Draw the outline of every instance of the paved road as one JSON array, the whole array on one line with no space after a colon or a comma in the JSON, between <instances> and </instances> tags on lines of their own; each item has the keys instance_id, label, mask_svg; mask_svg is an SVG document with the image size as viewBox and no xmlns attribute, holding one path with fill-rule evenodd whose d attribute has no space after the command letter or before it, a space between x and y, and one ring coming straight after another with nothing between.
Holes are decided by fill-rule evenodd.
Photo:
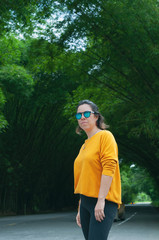
<instances>
[{"instance_id":1,"label":"paved road","mask_svg":"<svg viewBox=\"0 0 159 240\"><path fill-rule=\"evenodd\" d=\"M80 228L76 226L75 219L76 213L73 212L69 213L62 213L52 214L34 215L24 216L8 217L4 217L0 218L0 240L37 240L84 240L82 233ZM114 222L110 233L109 240L159 240L159 212L157 211L149 205L135 205L131 206L126 206L126 220L122 221Z\"/></svg>"},{"instance_id":2,"label":"paved road","mask_svg":"<svg viewBox=\"0 0 159 240\"><path fill-rule=\"evenodd\" d=\"M110 233L109 240L155 240L159 240L159 211L158 211L150 205L139 204L137 205L133 205L126 207L127 212L127 216L125 221L118 222L114 223Z\"/></svg>"}]
</instances>

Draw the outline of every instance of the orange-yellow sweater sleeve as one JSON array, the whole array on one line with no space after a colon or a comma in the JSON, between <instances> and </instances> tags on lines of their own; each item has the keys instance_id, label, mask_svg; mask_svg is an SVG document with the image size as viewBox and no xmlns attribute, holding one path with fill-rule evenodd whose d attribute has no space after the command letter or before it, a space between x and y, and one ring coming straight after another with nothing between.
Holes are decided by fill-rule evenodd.
<instances>
[{"instance_id":1,"label":"orange-yellow sweater sleeve","mask_svg":"<svg viewBox=\"0 0 159 240\"><path fill-rule=\"evenodd\" d=\"M107 134L102 136L101 141L101 153L100 158L103 170L102 169L102 174L114 177L113 176L115 172L116 167L118 159L118 150L116 142L114 137L111 132L107 132Z\"/></svg>"}]
</instances>

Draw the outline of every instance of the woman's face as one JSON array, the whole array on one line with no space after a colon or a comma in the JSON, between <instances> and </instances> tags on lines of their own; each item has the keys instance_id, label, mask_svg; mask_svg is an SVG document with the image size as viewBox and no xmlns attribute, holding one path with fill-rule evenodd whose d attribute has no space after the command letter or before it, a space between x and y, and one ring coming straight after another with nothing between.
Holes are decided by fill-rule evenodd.
<instances>
[{"instance_id":1,"label":"woman's face","mask_svg":"<svg viewBox=\"0 0 159 240\"><path fill-rule=\"evenodd\" d=\"M91 117L86 118L83 113L81 119L78 120L78 123L82 130L83 129L85 132L90 131L97 127L96 124L96 122L98 118L99 117L95 116L92 112L90 116ZM91 106L87 104L82 104L84 105L80 105L77 110L77 113L82 113L86 111L92 111L92 110Z\"/></svg>"}]
</instances>

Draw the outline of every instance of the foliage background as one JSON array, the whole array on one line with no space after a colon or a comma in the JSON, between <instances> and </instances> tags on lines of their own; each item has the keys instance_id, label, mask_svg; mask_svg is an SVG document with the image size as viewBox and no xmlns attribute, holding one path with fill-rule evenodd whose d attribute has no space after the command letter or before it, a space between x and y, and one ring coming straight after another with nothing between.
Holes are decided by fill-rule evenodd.
<instances>
[{"instance_id":1,"label":"foliage background","mask_svg":"<svg viewBox=\"0 0 159 240\"><path fill-rule=\"evenodd\" d=\"M82 99L89 99L97 103L118 143L124 203L134 201L139 192L149 195L154 202L159 198L158 188L159 180L158 174L159 168L159 112L158 108L159 96L159 65L159 38L158 1L154 0L112 1L93 0L87 1L56 1L46 0L32 1L28 0L24 1L18 0L16 1L5 1L0 11L1 16L0 29L0 146L0 212L5 213L9 212L20 213L30 213L76 207L77 199L73 193L73 162L85 137L84 135L79 137L75 133L76 122L74 116L77 103Z\"/></svg>"}]
</instances>

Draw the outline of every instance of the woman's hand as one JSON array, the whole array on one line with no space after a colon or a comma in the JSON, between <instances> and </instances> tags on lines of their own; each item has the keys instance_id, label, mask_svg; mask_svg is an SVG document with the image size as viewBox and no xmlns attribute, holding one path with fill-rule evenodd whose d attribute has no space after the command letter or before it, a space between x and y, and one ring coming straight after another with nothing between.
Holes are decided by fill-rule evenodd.
<instances>
[{"instance_id":1,"label":"woman's hand","mask_svg":"<svg viewBox=\"0 0 159 240\"><path fill-rule=\"evenodd\" d=\"M97 203L95 207L95 217L97 221L102 222L100 221L104 220L105 216L104 211L105 203L105 199L98 199Z\"/></svg>"},{"instance_id":2,"label":"woman's hand","mask_svg":"<svg viewBox=\"0 0 159 240\"><path fill-rule=\"evenodd\" d=\"M76 217L76 222L79 227L81 227L80 214L79 210Z\"/></svg>"}]
</instances>

